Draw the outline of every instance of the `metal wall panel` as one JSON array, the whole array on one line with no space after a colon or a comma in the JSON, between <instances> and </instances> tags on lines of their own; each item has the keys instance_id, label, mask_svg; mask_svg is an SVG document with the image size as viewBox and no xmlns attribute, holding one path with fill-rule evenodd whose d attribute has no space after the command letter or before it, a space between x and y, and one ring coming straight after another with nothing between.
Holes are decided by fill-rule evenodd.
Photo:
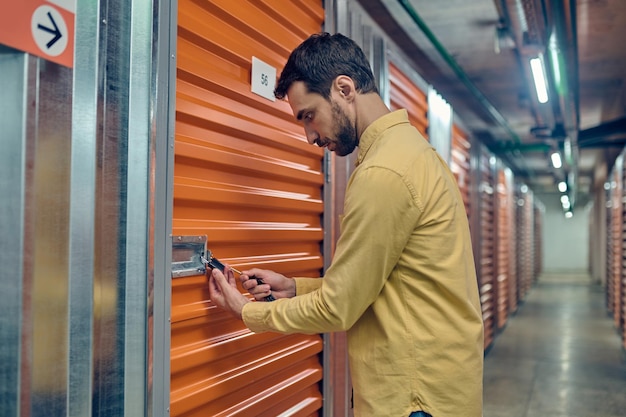
<instances>
[{"instance_id":1,"label":"metal wall panel","mask_svg":"<svg viewBox=\"0 0 626 417\"><path fill-rule=\"evenodd\" d=\"M323 150L308 144L287 103L264 98L250 92L252 56L256 57L280 71L292 49L310 34L321 30L325 14L321 2L264 0L237 2L225 0L199 1L179 1L176 125L173 226L173 235L207 235L207 247L220 259L240 269L254 266L276 270L289 276L321 276L325 261L321 253L324 236L322 225L323 203ZM242 323L209 303L205 276L174 278L172 286L171 375L171 415L176 416L238 415L275 416L284 413L302 416L315 415L322 406L320 387L322 368L319 355L323 348L321 336L253 334Z\"/></svg>"},{"instance_id":2,"label":"metal wall panel","mask_svg":"<svg viewBox=\"0 0 626 417\"><path fill-rule=\"evenodd\" d=\"M153 385L149 373L161 365L152 363L152 355L160 349L147 342L149 322L156 316L148 308L154 282L152 250L165 240L165 233L156 238L153 225L168 222L155 217L155 190L167 188L155 175L157 155L167 151L165 144L156 153L156 116L167 126L167 105L163 106L153 59L168 48L161 49L153 31L162 26L152 16L159 3L108 1L78 1L76 7L76 36L74 68L68 68L5 47L0 53L3 98L12 103L13 113L2 111L0 124L3 146L10 151L0 163L3 174L0 189L2 198L0 254L9 254L14 265L10 287L3 271L2 278L3 295L10 294L12 302L2 303L3 319L0 334L2 338L2 372L0 416L119 416L166 415L167 405L155 409L149 403ZM156 278L163 284L165 273Z\"/></svg>"},{"instance_id":3,"label":"metal wall panel","mask_svg":"<svg viewBox=\"0 0 626 417\"><path fill-rule=\"evenodd\" d=\"M428 90L427 98L428 102L428 110L427 114L428 118L428 126L427 131L429 136L428 140L449 166L451 159L451 151L453 116L452 109L449 103L431 86Z\"/></svg>"},{"instance_id":4,"label":"metal wall panel","mask_svg":"<svg viewBox=\"0 0 626 417\"><path fill-rule=\"evenodd\" d=\"M33 98L28 96L27 86L29 61L27 56L0 45L0 88L4 99L0 101L0 134L3 150L0 154L0 238L0 260L5 267L0 268L0 291L3 297L0 308L0 416L20 416L20 389L21 379L20 364L21 360L24 282L22 278L26 267L25 258L31 258L24 253L25 238L26 180L27 130L26 119L28 102Z\"/></svg>"}]
</instances>

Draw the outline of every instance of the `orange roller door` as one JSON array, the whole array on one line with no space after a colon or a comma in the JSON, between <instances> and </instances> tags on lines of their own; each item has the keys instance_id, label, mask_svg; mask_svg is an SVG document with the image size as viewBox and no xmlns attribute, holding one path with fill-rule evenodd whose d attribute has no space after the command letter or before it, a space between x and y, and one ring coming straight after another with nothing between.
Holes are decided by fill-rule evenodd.
<instances>
[{"instance_id":1,"label":"orange roller door","mask_svg":"<svg viewBox=\"0 0 626 417\"><path fill-rule=\"evenodd\" d=\"M208 248L220 259L240 269L255 267L273 269L290 276L320 276L323 267L322 248L324 232L322 228L323 202L322 149L308 145L287 104L281 101L272 102L251 92L251 61L254 56L280 71L292 49L311 33L319 32L323 24L324 12L321 1L298 1L260 0L239 1L221 0L202 1L180 0L178 22L173 235L206 235ZM173 278L172 289L170 411L172 416L276 416L284 413L295 416L317 416L322 405L321 387L322 373L321 357L322 341L320 336L253 334L241 322L213 306L208 298L207 280L203 275Z\"/></svg>"},{"instance_id":2,"label":"orange roller door","mask_svg":"<svg viewBox=\"0 0 626 417\"><path fill-rule=\"evenodd\" d=\"M511 182L507 177L507 172L503 169L499 169L497 173L498 181L496 198L497 204L497 263L497 326L500 330L506 325L510 311L512 311L510 304L510 295L509 290L511 286L512 274L512 259L514 259L512 247L512 213L514 205Z\"/></svg>"},{"instance_id":3,"label":"orange roller door","mask_svg":"<svg viewBox=\"0 0 626 417\"><path fill-rule=\"evenodd\" d=\"M493 342L496 316L495 275L495 247L494 200L495 182L492 167L490 161L491 155L483 146L480 158L480 205L480 225L481 229L480 238L480 252L479 284L484 326L484 345L486 349Z\"/></svg>"},{"instance_id":4,"label":"orange roller door","mask_svg":"<svg viewBox=\"0 0 626 417\"><path fill-rule=\"evenodd\" d=\"M455 177L464 202L465 207L468 218L470 217L470 181L471 177L470 166L470 152L471 144L465 132L456 125L453 125L452 135L451 152L450 168Z\"/></svg>"},{"instance_id":5,"label":"orange roller door","mask_svg":"<svg viewBox=\"0 0 626 417\"><path fill-rule=\"evenodd\" d=\"M428 140L427 128L428 128L427 110L428 106L426 93L424 92L411 81L397 66L390 62L389 67L390 93L390 107L391 111L403 108L407 110L411 124L417 128L424 137Z\"/></svg>"}]
</instances>

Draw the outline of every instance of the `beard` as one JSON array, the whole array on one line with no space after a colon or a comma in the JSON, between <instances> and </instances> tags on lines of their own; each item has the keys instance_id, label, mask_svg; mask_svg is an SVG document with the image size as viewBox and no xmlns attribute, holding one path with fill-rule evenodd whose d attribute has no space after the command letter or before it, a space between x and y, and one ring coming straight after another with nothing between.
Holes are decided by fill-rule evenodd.
<instances>
[{"instance_id":1,"label":"beard","mask_svg":"<svg viewBox=\"0 0 626 417\"><path fill-rule=\"evenodd\" d=\"M336 127L335 137L336 137L335 147L334 151L339 156L345 156L353 152L359 141L357 135L355 126L350 121L348 117L338 104L333 101L332 106L333 120Z\"/></svg>"}]
</instances>

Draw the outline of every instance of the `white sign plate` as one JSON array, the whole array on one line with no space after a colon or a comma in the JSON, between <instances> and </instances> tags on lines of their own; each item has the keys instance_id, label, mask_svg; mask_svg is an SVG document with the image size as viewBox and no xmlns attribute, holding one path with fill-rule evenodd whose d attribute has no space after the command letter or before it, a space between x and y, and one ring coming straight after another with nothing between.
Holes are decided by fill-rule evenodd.
<instances>
[{"instance_id":1,"label":"white sign plate","mask_svg":"<svg viewBox=\"0 0 626 417\"><path fill-rule=\"evenodd\" d=\"M274 90L276 82L276 69L268 64L255 57L252 57L251 89L252 92L270 100L275 102Z\"/></svg>"}]
</instances>

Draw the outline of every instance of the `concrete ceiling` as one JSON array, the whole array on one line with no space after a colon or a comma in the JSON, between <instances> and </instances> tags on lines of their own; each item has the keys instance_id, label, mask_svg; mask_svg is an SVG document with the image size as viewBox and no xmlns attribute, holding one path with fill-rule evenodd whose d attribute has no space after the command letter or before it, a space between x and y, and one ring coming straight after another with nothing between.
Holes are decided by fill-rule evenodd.
<instances>
[{"instance_id":1,"label":"concrete ceiling","mask_svg":"<svg viewBox=\"0 0 626 417\"><path fill-rule=\"evenodd\" d=\"M518 180L525 183L548 204L560 204L560 194L555 185L562 180L567 180L575 207L584 206L592 197L593 187L602 186L605 180L597 176L605 175L626 142L626 3L622 0L433 0L358 0L361 5L413 62L420 75L442 94L474 137L481 140L513 169ZM543 55L549 82L549 101L543 105L538 102L528 60ZM549 154L556 150L560 152L566 164L559 170L552 167Z\"/></svg>"}]
</instances>

